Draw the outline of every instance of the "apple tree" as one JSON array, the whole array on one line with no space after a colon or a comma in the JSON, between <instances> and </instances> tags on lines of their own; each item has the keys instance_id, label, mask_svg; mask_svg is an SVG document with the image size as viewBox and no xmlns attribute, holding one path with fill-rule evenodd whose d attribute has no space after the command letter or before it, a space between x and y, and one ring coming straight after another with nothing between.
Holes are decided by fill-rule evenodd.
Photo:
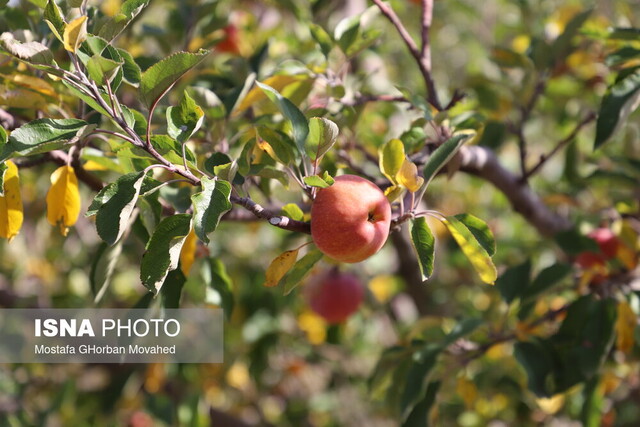
<instances>
[{"instance_id":1,"label":"apple tree","mask_svg":"<svg viewBox=\"0 0 640 427\"><path fill-rule=\"evenodd\" d=\"M225 314L225 362L220 365L65 366L51 371L29 364L1 368L0 418L8 424L251 425L486 425L492 422L525 426L579 419L585 426L631 425L639 418L638 347L640 216L640 153L636 110L640 102L640 11L634 2L523 1L303 1L29 0L0 3L0 307L221 307Z\"/></svg>"}]
</instances>

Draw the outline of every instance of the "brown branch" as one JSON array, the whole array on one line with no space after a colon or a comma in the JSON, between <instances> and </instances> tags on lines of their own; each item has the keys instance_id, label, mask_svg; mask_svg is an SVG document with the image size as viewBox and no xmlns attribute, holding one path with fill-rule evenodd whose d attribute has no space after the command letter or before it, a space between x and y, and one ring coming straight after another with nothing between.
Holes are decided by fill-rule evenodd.
<instances>
[{"instance_id":1,"label":"brown branch","mask_svg":"<svg viewBox=\"0 0 640 427\"><path fill-rule=\"evenodd\" d=\"M352 101L342 101L343 105L353 107L365 104L371 102L383 102L410 103L410 101L403 96L383 95L364 94L360 94L355 97Z\"/></svg>"},{"instance_id":2,"label":"brown branch","mask_svg":"<svg viewBox=\"0 0 640 427\"><path fill-rule=\"evenodd\" d=\"M554 148L547 154L541 155L537 164L527 171L524 174L521 180L525 181L539 171L549 159L559 152L563 148L575 139L577 135L583 127L595 120L596 116L595 112L590 112L581 120L567 137L558 142Z\"/></svg>"},{"instance_id":3,"label":"brown branch","mask_svg":"<svg viewBox=\"0 0 640 427\"><path fill-rule=\"evenodd\" d=\"M518 339L518 334L515 332L511 332L496 336L490 341L483 344L471 350L471 354L468 354L463 360L463 364L467 364L472 360L481 356L494 346L506 342L512 341ZM544 323L555 320L559 316L567 311L572 304L568 303L557 309L549 311L537 319L525 325L523 330L530 330Z\"/></svg>"},{"instance_id":4,"label":"brown branch","mask_svg":"<svg viewBox=\"0 0 640 427\"><path fill-rule=\"evenodd\" d=\"M540 198L526 183L522 183L520 179L510 171L504 168L500 163L492 150L479 146L463 146L459 152L461 159L461 170L481 178L491 183L507 197L515 211L519 213L543 235L549 237L561 231L571 228L571 223L568 219L553 212L544 204Z\"/></svg>"},{"instance_id":5,"label":"brown branch","mask_svg":"<svg viewBox=\"0 0 640 427\"><path fill-rule=\"evenodd\" d=\"M546 87L546 80L543 76L539 76L530 99L525 105L520 108L520 120L516 127L512 129L518 140L521 173L523 182L526 178L527 171L526 163L528 151L527 148L527 141L524 132L524 127L526 123L530 118L533 110L540 97L544 92Z\"/></svg>"},{"instance_id":6,"label":"brown branch","mask_svg":"<svg viewBox=\"0 0 640 427\"><path fill-rule=\"evenodd\" d=\"M271 211L266 209L249 198L243 198L232 195L230 199L232 203L242 206L246 209L254 214L258 218L267 220L272 225L282 229L309 234L311 233L310 224L305 222L294 220L286 216L278 215Z\"/></svg>"},{"instance_id":7,"label":"brown branch","mask_svg":"<svg viewBox=\"0 0 640 427\"><path fill-rule=\"evenodd\" d=\"M427 99L430 104L439 111L443 109L435 89L435 85L431 73L430 47L427 36L426 43L424 43L424 32L429 30L431 19L433 2L430 0L423 0L422 26L423 30L423 45L420 50L417 45L393 9L381 0L372 0L382 13L394 26L411 54L414 58L422 74L427 90Z\"/></svg>"}]
</instances>

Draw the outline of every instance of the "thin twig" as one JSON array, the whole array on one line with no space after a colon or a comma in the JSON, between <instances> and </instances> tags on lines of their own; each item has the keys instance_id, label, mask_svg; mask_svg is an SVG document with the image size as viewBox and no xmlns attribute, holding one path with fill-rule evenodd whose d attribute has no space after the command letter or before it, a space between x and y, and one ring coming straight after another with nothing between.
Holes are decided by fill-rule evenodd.
<instances>
[{"instance_id":1,"label":"thin twig","mask_svg":"<svg viewBox=\"0 0 640 427\"><path fill-rule=\"evenodd\" d=\"M577 135L583 127L595 120L596 116L595 112L590 112L580 121L569 135L557 143L556 145L549 153L541 155L537 164L523 174L521 181L525 181L536 173L544 166L547 161L567 145L575 139Z\"/></svg>"},{"instance_id":2,"label":"thin twig","mask_svg":"<svg viewBox=\"0 0 640 427\"><path fill-rule=\"evenodd\" d=\"M424 31L428 31L431 25L431 21L433 2L429 0L423 0L422 26L423 30L423 46L419 50L417 45L393 9L387 4L380 0L373 0L373 3L379 8L381 12L394 26L411 54L414 58L422 74L427 90L427 100L433 107L439 111L443 110L436 91L434 82L431 73L430 47L428 37L424 38ZM428 42L425 45L424 41Z\"/></svg>"}]
</instances>

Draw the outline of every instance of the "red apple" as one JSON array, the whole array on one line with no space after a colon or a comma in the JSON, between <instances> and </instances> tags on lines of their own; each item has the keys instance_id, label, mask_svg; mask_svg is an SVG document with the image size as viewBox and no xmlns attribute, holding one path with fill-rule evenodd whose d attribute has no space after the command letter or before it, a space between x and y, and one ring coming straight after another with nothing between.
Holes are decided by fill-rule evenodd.
<instances>
[{"instance_id":1,"label":"red apple","mask_svg":"<svg viewBox=\"0 0 640 427\"><path fill-rule=\"evenodd\" d=\"M605 255L606 259L610 259L615 257L617 253L620 242L618 238L610 229L606 228L598 228L589 233L588 236L589 237L597 242L603 254Z\"/></svg>"},{"instance_id":2,"label":"red apple","mask_svg":"<svg viewBox=\"0 0 640 427\"><path fill-rule=\"evenodd\" d=\"M240 54L238 29L235 25L231 24L223 28L224 38L216 44L216 49L220 52L224 52L233 54L238 55Z\"/></svg>"},{"instance_id":3,"label":"red apple","mask_svg":"<svg viewBox=\"0 0 640 427\"><path fill-rule=\"evenodd\" d=\"M320 189L317 193L311 209L311 232L314 243L324 254L340 262L353 263L363 261L379 251L386 241L389 233L391 214L391 207L383 192L373 183L363 178L353 175L342 175L335 178L335 183L328 188Z\"/></svg>"},{"instance_id":4,"label":"red apple","mask_svg":"<svg viewBox=\"0 0 640 427\"><path fill-rule=\"evenodd\" d=\"M585 269L590 269L597 266L604 266L606 263L606 258L601 254L593 252L583 252L578 254L575 261L581 268Z\"/></svg>"},{"instance_id":5,"label":"red apple","mask_svg":"<svg viewBox=\"0 0 640 427\"><path fill-rule=\"evenodd\" d=\"M314 278L310 283L305 286L304 293L307 300L312 310L325 319L328 323L339 323L343 322L357 310L364 297L364 286L355 274L345 273L341 273L336 267L329 271Z\"/></svg>"}]
</instances>

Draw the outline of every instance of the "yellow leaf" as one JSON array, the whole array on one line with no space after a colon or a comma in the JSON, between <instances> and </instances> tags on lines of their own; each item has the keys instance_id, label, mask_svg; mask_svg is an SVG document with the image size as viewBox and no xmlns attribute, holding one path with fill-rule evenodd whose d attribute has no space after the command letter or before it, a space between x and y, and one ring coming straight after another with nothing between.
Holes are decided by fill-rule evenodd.
<instances>
[{"instance_id":1,"label":"yellow leaf","mask_svg":"<svg viewBox=\"0 0 640 427\"><path fill-rule=\"evenodd\" d=\"M51 186L46 196L47 210L47 218L50 224L54 226L58 226L62 235L66 236L68 232L68 227L73 226L76 222L80 212L81 206L81 202L76 175L74 169L70 166L66 165L57 169L51 176Z\"/></svg>"},{"instance_id":2,"label":"yellow leaf","mask_svg":"<svg viewBox=\"0 0 640 427\"><path fill-rule=\"evenodd\" d=\"M18 169L12 161L6 161L7 168L4 175L4 185L3 183L4 196L0 196L0 237L8 239L10 241L18 234L23 222L23 208L19 185Z\"/></svg>"},{"instance_id":3,"label":"yellow leaf","mask_svg":"<svg viewBox=\"0 0 640 427\"><path fill-rule=\"evenodd\" d=\"M327 332L326 331L327 325L322 317L310 310L306 310L298 316L297 322L300 329L305 332L310 343L317 345L322 344L326 339Z\"/></svg>"},{"instance_id":4,"label":"yellow leaf","mask_svg":"<svg viewBox=\"0 0 640 427\"><path fill-rule=\"evenodd\" d=\"M540 398L536 399L536 403L537 403L541 410L547 414L554 414L560 410L563 406L565 402L565 398L564 394L557 394L549 398Z\"/></svg>"},{"instance_id":5,"label":"yellow leaf","mask_svg":"<svg viewBox=\"0 0 640 427\"><path fill-rule=\"evenodd\" d=\"M244 389L250 382L250 374L248 368L246 364L238 361L236 361L229 369L226 375L226 383L233 387L240 389Z\"/></svg>"},{"instance_id":6,"label":"yellow leaf","mask_svg":"<svg viewBox=\"0 0 640 427\"><path fill-rule=\"evenodd\" d=\"M65 50L75 53L82 42L86 39L87 35L87 16L82 16L77 18L68 24L65 28L63 37L64 43Z\"/></svg>"},{"instance_id":7,"label":"yellow leaf","mask_svg":"<svg viewBox=\"0 0 640 427\"><path fill-rule=\"evenodd\" d=\"M454 217L447 217L447 219L442 220L454 239L458 244L465 255L469 260L480 277L483 282L489 284L493 284L497 278L497 270L486 250L479 244L468 228Z\"/></svg>"},{"instance_id":8,"label":"yellow leaf","mask_svg":"<svg viewBox=\"0 0 640 427\"><path fill-rule=\"evenodd\" d=\"M392 139L383 145L379 151L379 166L381 171L393 184L397 183L396 176L400 170L405 160L405 155L404 146L401 140L397 139Z\"/></svg>"},{"instance_id":9,"label":"yellow leaf","mask_svg":"<svg viewBox=\"0 0 640 427\"><path fill-rule=\"evenodd\" d=\"M112 17L116 15L121 9L122 4L121 0L106 0L101 2L100 8L103 13L107 16Z\"/></svg>"},{"instance_id":10,"label":"yellow leaf","mask_svg":"<svg viewBox=\"0 0 640 427\"><path fill-rule=\"evenodd\" d=\"M634 343L634 332L637 325L637 317L630 306L626 301L621 301L617 307L617 318L615 328L617 336L616 345L619 350L628 354L632 350Z\"/></svg>"},{"instance_id":11,"label":"yellow leaf","mask_svg":"<svg viewBox=\"0 0 640 427\"><path fill-rule=\"evenodd\" d=\"M254 86L248 93L236 109L235 113L237 114L247 109L257 103L264 100L268 99L260 87ZM287 86L300 80L300 76L284 75L275 75L261 82L280 92Z\"/></svg>"},{"instance_id":12,"label":"yellow leaf","mask_svg":"<svg viewBox=\"0 0 640 427\"><path fill-rule=\"evenodd\" d=\"M197 237L193 228L188 235L184 243L181 250L180 257L180 261L181 269L184 275L188 276L192 266L195 260L196 251L197 247Z\"/></svg>"},{"instance_id":13,"label":"yellow leaf","mask_svg":"<svg viewBox=\"0 0 640 427\"><path fill-rule=\"evenodd\" d=\"M39 94L23 88L17 87L10 89L4 85L0 85L0 104L6 107L30 109L43 109L47 103L45 99Z\"/></svg>"},{"instance_id":14,"label":"yellow leaf","mask_svg":"<svg viewBox=\"0 0 640 427\"><path fill-rule=\"evenodd\" d=\"M281 162L269 142L263 139L258 135L256 139L256 142L259 148L264 151L274 160L278 162Z\"/></svg>"},{"instance_id":15,"label":"yellow leaf","mask_svg":"<svg viewBox=\"0 0 640 427\"><path fill-rule=\"evenodd\" d=\"M400 169L396 175L398 183L406 188L411 192L414 193L418 191L424 183L424 179L418 175L417 166L407 158L405 158Z\"/></svg>"},{"instance_id":16,"label":"yellow leaf","mask_svg":"<svg viewBox=\"0 0 640 427\"><path fill-rule=\"evenodd\" d=\"M478 392L476 385L466 377L461 376L457 378L456 387L456 392L463 400L467 409L472 409L475 402L477 398Z\"/></svg>"},{"instance_id":17,"label":"yellow leaf","mask_svg":"<svg viewBox=\"0 0 640 427\"><path fill-rule=\"evenodd\" d=\"M57 96L55 89L47 82L40 78L23 74L15 74L8 76L4 76L7 80L11 81L16 84L21 86L35 91L47 96L53 97Z\"/></svg>"},{"instance_id":18,"label":"yellow leaf","mask_svg":"<svg viewBox=\"0 0 640 427\"><path fill-rule=\"evenodd\" d=\"M266 278L264 286L271 287L277 286L280 281L284 276L294 265L297 259L299 248L298 249L286 251L281 254L273 260L267 269L266 274Z\"/></svg>"},{"instance_id":19,"label":"yellow leaf","mask_svg":"<svg viewBox=\"0 0 640 427\"><path fill-rule=\"evenodd\" d=\"M368 286L374 296L380 303L384 303L388 301L396 292L398 288L396 278L390 275L380 275L375 277L369 282Z\"/></svg>"},{"instance_id":20,"label":"yellow leaf","mask_svg":"<svg viewBox=\"0 0 640 427\"><path fill-rule=\"evenodd\" d=\"M384 194L387 198L390 203L394 202L394 201L400 197L404 190L401 187L393 185L395 186L388 187L385 189Z\"/></svg>"}]
</instances>

